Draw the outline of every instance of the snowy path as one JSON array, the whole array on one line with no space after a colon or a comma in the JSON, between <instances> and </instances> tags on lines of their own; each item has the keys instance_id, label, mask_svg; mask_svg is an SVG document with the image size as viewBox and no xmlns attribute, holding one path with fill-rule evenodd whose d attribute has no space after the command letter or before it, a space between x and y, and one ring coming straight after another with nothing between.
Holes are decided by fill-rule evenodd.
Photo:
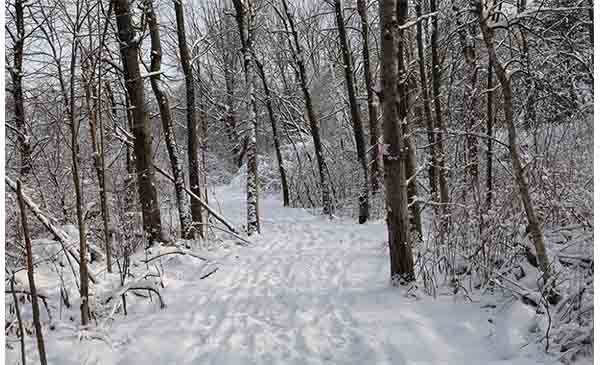
<instances>
[{"instance_id":1,"label":"snowy path","mask_svg":"<svg viewBox=\"0 0 600 365\"><path fill-rule=\"evenodd\" d=\"M193 282L194 272L182 272L176 288L165 292L170 307L153 315L127 320L131 325L118 327L123 331L116 336L130 339L125 346L114 349L118 364L438 364L515 364L515 359L502 361L488 336L491 329L484 312L476 305L456 304L450 299L434 302L427 297L417 301L402 296L401 291L390 289L387 280L389 273L385 241L385 226L380 224L360 225L345 221L330 222L298 209L283 209L277 200L265 200L261 208L263 213L263 233L253 246L236 250L220 262L220 270L208 280ZM243 199L229 197L223 210L242 216ZM519 361L524 364L536 362Z\"/></svg>"},{"instance_id":2,"label":"snowy path","mask_svg":"<svg viewBox=\"0 0 600 365\"><path fill-rule=\"evenodd\" d=\"M168 307L162 310L147 301L130 306L127 318L120 317L107 329L107 341L88 340L75 347L78 342L75 338L49 338L49 360L55 364L118 364L122 365L195 364L365 364L415 365L506 364L538 364L535 360L523 356L502 360L502 351L493 343L492 328L480 304L466 304L451 297L442 297L435 300L425 296L419 299L405 297L402 290L390 288L385 226L381 224L358 225L344 220L329 221L322 217L315 217L303 210L282 208L279 201L272 199L262 201L262 235L249 247L234 247L218 260L219 271L206 280L197 280L204 270L196 259L176 256L165 266L166 286L163 294ZM226 188L218 193L226 215L242 220L244 203L241 196Z\"/></svg>"}]
</instances>

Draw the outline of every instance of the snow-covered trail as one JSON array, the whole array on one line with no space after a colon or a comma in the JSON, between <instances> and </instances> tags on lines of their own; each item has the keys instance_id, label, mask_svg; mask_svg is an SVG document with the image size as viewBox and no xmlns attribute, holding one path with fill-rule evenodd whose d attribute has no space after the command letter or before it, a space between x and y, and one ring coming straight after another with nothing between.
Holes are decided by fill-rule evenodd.
<instances>
[{"instance_id":1,"label":"snow-covered trail","mask_svg":"<svg viewBox=\"0 0 600 365\"><path fill-rule=\"evenodd\" d=\"M164 265L165 285L163 295L168 307L161 309L146 300L128 305L128 317L119 316L104 331L105 339L79 341L73 336L57 336L61 331L49 333L46 340L50 364L117 364L121 365L198 364L323 364L394 365L529 364L550 363L547 358L518 356L503 360L506 351L495 344L487 314L481 305L446 296L435 300L424 295L417 299L405 295L404 290L390 287L385 225L381 223L359 225L351 221L314 216L301 209L283 208L275 197L261 201L262 232L250 246L228 248L218 259L219 271L205 280L197 280L207 270L201 262L191 257L171 256ZM218 189L217 198L225 215L243 222L244 198L239 187ZM31 341L27 351L35 358L35 347Z\"/></svg>"},{"instance_id":2,"label":"snow-covered trail","mask_svg":"<svg viewBox=\"0 0 600 365\"><path fill-rule=\"evenodd\" d=\"M283 209L279 201L271 199L262 202L262 233L252 246L236 249L219 261L219 271L208 279L201 281L193 280L200 275L187 266L176 273L164 295L170 306L163 310L128 318L127 325L116 325L115 339L124 345L113 348L114 362L119 364L440 364L516 364L515 359L502 361L489 336L492 327L480 306L453 302L450 298L434 301L427 297L417 300L403 296L401 290L390 288L384 224L358 225L352 222L316 217L300 209ZM243 217L243 197L227 189L220 192L228 216ZM533 360L521 360L522 364L534 364Z\"/></svg>"}]
</instances>

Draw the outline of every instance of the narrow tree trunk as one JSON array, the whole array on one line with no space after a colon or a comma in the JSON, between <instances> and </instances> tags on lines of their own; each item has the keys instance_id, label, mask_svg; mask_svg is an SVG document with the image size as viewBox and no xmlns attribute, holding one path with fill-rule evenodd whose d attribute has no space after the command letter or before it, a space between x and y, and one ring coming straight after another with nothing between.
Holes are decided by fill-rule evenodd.
<instances>
[{"instance_id":1,"label":"narrow tree trunk","mask_svg":"<svg viewBox=\"0 0 600 365\"><path fill-rule=\"evenodd\" d=\"M359 196L359 224L365 223L369 218L369 173L367 161L363 127L360 115L359 105L356 96L355 82L353 74L353 63L349 49L342 7L341 0L334 0L337 25L341 49L343 58L344 72L347 89L354 135L356 146L357 158L361 168L362 174L361 190Z\"/></svg>"},{"instance_id":2,"label":"narrow tree trunk","mask_svg":"<svg viewBox=\"0 0 600 365\"><path fill-rule=\"evenodd\" d=\"M262 63L255 57L255 61L259 75L262 81L263 88L265 92L266 105L272 127L274 144L280 176L283 199L283 205L287 207L289 204L289 191L286 173L283 162L277 125L274 111L272 106L271 95Z\"/></svg>"},{"instance_id":3,"label":"narrow tree trunk","mask_svg":"<svg viewBox=\"0 0 600 365\"><path fill-rule=\"evenodd\" d=\"M437 149L436 157L438 158L436 162L437 176L439 181L440 199L444 216L443 223L444 227L447 228L447 212L449 200L449 193L447 180L448 176L448 172L445 166L445 150L443 140L443 134L445 127L442 117L440 89L440 68L439 59L437 51L438 35L438 22L437 16L432 18L431 48L432 68L431 73L434 108L435 112L435 145ZM430 12L437 12L436 0L430 0Z\"/></svg>"},{"instance_id":4,"label":"narrow tree trunk","mask_svg":"<svg viewBox=\"0 0 600 365\"><path fill-rule=\"evenodd\" d=\"M198 118L197 118L195 90L192 65L186 37L184 12L181 0L174 0L174 6L176 18L178 43L179 47L180 59L185 78L186 92L186 104L187 108L186 117L188 131L187 135L188 147L189 182L191 190L198 196L202 196L201 190L199 153L198 132ZM204 233L202 223L202 206L196 201L192 199L191 204L191 208L192 220L200 236L204 238Z\"/></svg>"},{"instance_id":5,"label":"narrow tree trunk","mask_svg":"<svg viewBox=\"0 0 600 365\"><path fill-rule=\"evenodd\" d=\"M13 270L10 282L13 300L15 305L15 312L17 319L18 328L20 333L19 340L20 340L21 358L21 364L26 365L25 341L25 334L19 306L19 301L16 294L14 285L15 283L15 273Z\"/></svg>"},{"instance_id":6,"label":"narrow tree trunk","mask_svg":"<svg viewBox=\"0 0 600 365\"><path fill-rule=\"evenodd\" d=\"M486 155L487 159L486 190L486 205L488 210L491 209L493 194L493 143L492 136L493 138L494 112L494 92L492 91L493 87L493 64L490 58L488 62L487 77L487 100L486 106L487 116L486 120L487 144L487 151Z\"/></svg>"},{"instance_id":7,"label":"narrow tree trunk","mask_svg":"<svg viewBox=\"0 0 600 365\"><path fill-rule=\"evenodd\" d=\"M487 49L489 58L494 68L497 79L500 83L503 97L503 108L506 126L508 130L508 137L512 167L521 199L525 210L529 225L529 232L536 251L537 259L539 267L543 273L544 284L548 285L551 275L551 267L546 252L544 239L540 224L530 194L526 176L520 158L516 129L514 121L512 95L510 81L503 66L498 59L495 48L493 30L487 25L488 17L483 10L483 4L479 3L479 23Z\"/></svg>"},{"instance_id":8,"label":"narrow tree trunk","mask_svg":"<svg viewBox=\"0 0 600 365\"><path fill-rule=\"evenodd\" d=\"M305 105L308 116L317 162L319 174L323 208L323 215L329 215L333 214L333 206L330 194L328 180L325 175L326 173L326 166L323 151L320 133L320 124L313 107L312 100L308 85L304 60L302 56L302 50L295 24L294 18L288 7L287 0L282 0L282 3L287 20L288 20L293 41L289 40L291 52L297 67L296 71L298 80L304 96ZM285 27L287 31L287 25L284 21Z\"/></svg>"},{"instance_id":9,"label":"narrow tree trunk","mask_svg":"<svg viewBox=\"0 0 600 365\"><path fill-rule=\"evenodd\" d=\"M21 220L26 251L27 272L32 300L32 306L33 320L35 329L38 351L41 365L46 365L47 363L45 348L41 324L39 306L36 286L35 285L33 265L32 245L30 240L25 205L22 194L20 181L18 179L17 184L18 203L21 214ZM22 333L20 334L23 336L26 334ZM83 263L81 266L85 266Z\"/></svg>"},{"instance_id":10,"label":"narrow tree trunk","mask_svg":"<svg viewBox=\"0 0 600 365\"><path fill-rule=\"evenodd\" d=\"M177 204L180 221L182 238L191 240L194 236L194 230L188 197L185 191L185 180L179 148L175 139L173 123L168 98L162 89L160 76L161 68L162 52L158 20L153 8L152 0L146 0L144 4L147 17L147 21L151 39L151 85L159 107L160 115L167 149L175 182L175 188Z\"/></svg>"},{"instance_id":11,"label":"narrow tree trunk","mask_svg":"<svg viewBox=\"0 0 600 365\"><path fill-rule=\"evenodd\" d=\"M460 14L456 14L459 30L459 38L462 48L463 56L465 60L465 73L467 82L464 83L463 98L463 116L466 132L470 133L477 132L473 130L476 120L478 105L477 106L478 97L475 92L477 84L477 63L475 50L473 42L474 36L474 19L470 19L471 12L467 12L469 16L465 24L460 23ZM466 170L470 176L470 180L469 184L474 187L478 184L479 178L478 149L478 142L475 136L469 134L466 136L467 148Z\"/></svg>"},{"instance_id":12,"label":"narrow tree trunk","mask_svg":"<svg viewBox=\"0 0 600 365\"><path fill-rule=\"evenodd\" d=\"M15 105L15 126L18 132L17 136L18 146L20 153L20 163L19 170L21 175L27 175L31 169L31 150L30 139L27 133L25 122L25 111L22 79L24 74L23 67L23 59L25 35L24 24L24 8L23 6L24 0L15 0L15 14L16 38L13 51L14 53L14 63L13 68L10 73L12 81L12 92Z\"/></svg>"},{"instance_id":13,"label":"narrow tree trunk","mask_svg":"<svg viewBox=\"0 0 600 365\"><path fill-rule=\"evenodd\" d=\"M381 74L384 98L383 103L383 136L387 149L384 154L383 158L385 174L385 186L387 209L387 220L390 255L391 280L393 284L401 284L415 280L412 252L412 243L409 237L409 226L407 188L405 170L406 156L397 102L398 98L398 56L399 35L397 13L398 0L380 0L382 70ZM400 0L405 7L407 0Z\"/></svg>"},{"instance_id":14,"label":"narrow tree trunk","mask_svg":"<svg viewBox=\"0 0 600 365\"><path fill-rule=\"evenodd\" d=\"M242 45L242 52L246 86L248 94L247 105L248 117L248 125L246 138L247 142L246 155L247 153L247 231L249 236L260 232L258 190L257 155L257 109L255 95L255 72L253 66L253 45L254 37L255 5L253 0L245 2L241 0L233 0L236 11L236 17Z\"/></svg>"},{"instance_id":15,"label":"narrow tree trunk","mask_svg":"<svg viewBox=\"0 0 600 365\"><path fill-rule=\"evenodd\" d=\"M379 191L379 180L381 173L381 168L382 162L377 148L381 134L381 130L377 115L377 108L373 86L372 73L370 63L369 38L368 39L369 29L367 12L365 0L357 0L357 6L361 21L362 48L363 64L363 69L367 94L367 98L369 119L370 149L370 154L371 158L370 165L370 172L371 190L373 194Z\"/></svg>"},{"instance_id":16,"label":"narrow tree trunk","mask_svg":"<svg viewBox=\"0 0 600 365\"><path fill-rule=\"evenodd\" d=\"M144 95L144 87L140 72L138 46L131 20L130 7L128 0L114 0L114 5L119 39L121 43L121 49L126 87L132 111L134 142L135 163L138 180L138 191L142 212L144 230L150 246L159 241L164 241L161 226L161 217L158 198L156 190L151 146L152 142L150 124L146 114Z\"/></svg>"},{"instance_id":17,"label":"narrow tree trunk","mask_svg":"<svg viewBox=\"0 0 600 365\"><path fill-rule=\"evenodd\" d=\"M435 201L439 201L437 195L438 187L437 170L436 166L438 158L437 157L436 139L434 131L434 126L428 87L428 80L425 69L426 69L426 61L424 55L422 28L421 22L417 22L417 40L419 63L419 70L421 89L421 95L423 102L423 106L429 145L429 164L428 172L430 191L431 195ZM416 14L417 18L421 17L421 3L416 3Z\"/></svg>"},{"instance_id":18,"label":"narrow tree trunk","mask_svg":"<svg viewBox=\"0 0 600 365\"><path fill-rule=\"evenodd\" d=\"M410 135L408 119L409 115L409 96L411 93L411 87L404 59L405 50L404 41L404 29L400 28L399 34L398 53L398 88L397 101L398 115L403 141L405 168L405 177L407 180L407 198L409 202L411 215L410 224L411 230L414 238L419 239L422 237L422 228L419 205L416 200L418 195L417 180L416 151L410 139ZM405 1L398 1L397 15L398 23L401 28L404 24L408 15L408 3Z\"/></svg>"}]
</instances>

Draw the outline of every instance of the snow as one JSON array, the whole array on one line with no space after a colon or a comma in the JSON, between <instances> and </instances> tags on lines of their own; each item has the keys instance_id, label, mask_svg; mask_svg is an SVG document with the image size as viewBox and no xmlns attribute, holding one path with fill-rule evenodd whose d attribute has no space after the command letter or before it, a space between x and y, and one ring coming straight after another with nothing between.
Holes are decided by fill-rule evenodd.
<instances>
[{"instance_id":1,"label":"snow","mask_svg":"<svg viewBox=\"0 0 600 365\"><path fill-rule=\"evenodd\" d=\"M530 309L517 302L504 309L499 321L488 321L490 315L482 301L465 302L463 298L442 295L435 299L420 293L418 288L410 296L405 288L392 288L389 283L389 266L385 223L378 222L359 225L349 220L316 216L303 209L285 208L274 196L261 200L262 234L252 238L252 244L245 246L229 245L210 255L220 269L207 279L199 280L211 264L189 256L172 255L161 258L165 288L161 290L167 308L161 309L156 301L130 299L127 317L119 313L85 331L77 329L76 323L65 320L57 322L53 331L44 328L49 364L124 364L133 365L164 364L416 364L493 364L527 365L556 363L533 346L526 346L534 315ZM245 219L245 193L238 186L217 188L216 195L225 215L242 224ZM26 343L29 359L37 359L33 338L29 337ZM112 284L97 291L112 296L117 289L113 273ZM7 352L8 363L15 363L19 355L17 346Z\"/></svg>"}]
</instances>

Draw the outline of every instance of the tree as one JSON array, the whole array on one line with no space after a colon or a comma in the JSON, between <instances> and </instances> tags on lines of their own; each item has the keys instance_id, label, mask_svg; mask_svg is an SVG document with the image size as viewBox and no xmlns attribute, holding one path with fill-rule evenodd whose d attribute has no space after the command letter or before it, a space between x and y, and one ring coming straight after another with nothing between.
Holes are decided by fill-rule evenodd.
<instances>
[{"instance_id":1,"label":"tree","mask_svg":"<svg viewBox=\"0 0 600 365\"><path fill-rule=\"evenodd\" d=\"M386 149L383 157L387 212L388 242L390 250L390 266L392 283L396 285L406 283L415 280L412 252L412 245L409 234L409 224L407 186L405 171L407 152L404 142L403 133L400 123L406 123L406 120L401 120L398 108L398 67L399 35L397 11L397 7L406 6L406 0L382 0L380 3L382 68L381 79L384 97L383 102L383 137Z\"/></svg>"},{"instance_id":2,"label":"tree","mask_svg":"<svg viewBox=\"0 0 600 365\"><path fill-rule=\"evenodd\" d=\"M253 50L256 11L254 0L235 0L233 1L236 12L236 17L242 45L242 53L246 86L248 94L247 109L247 145L246 149L247 159L247 230L249 236L260 232L258 185L257 160L257 113L255 89L255 74L253 62L254 55Z\"/></svg>"},{"instance_id":3,"label":"tree","mask_svg":"<svg viewBox=\"0 0 600 365\"><path fill-rule=\"evenodd\" d=\"M335 0L334 3L337 27L340 41L340 47L342 51L345 80L347 88L348 100L350 105L350 109L357 154L357 158L361 167L362 177L363 181L359 196L359 223L365 223L369 218L369 171L366 156L366 152L364 136L359 106L356 96L355 82L353 72L354 67L349 49L345 26L341 0Z\"/></svg>"},{"instance_id":4,"label":"tree","mask_svg":"<svg viewBox=\"0 0 600 365\"><path fill-rule=\"evenodd\" d=\"M185 191L185 180L182 161L181 162L179 147L175 139L174 131L170 107L168 98L161 86L161 68L162 52L160 36L159 24L153 7L152 0L145 0L144 4L147 17L147 22L151 39L151 86L157 101L159 108L165 140L175 183L176 198L181 227L181 234L184 239L192 239L194 236L194 229L188 196Z\"/></svg>"},{"instance_id":5,"label":"tree","mask_svg":"<svg viewBox=\"0 0 600 365\"><path fill-rule=\"evenodd\" d=\"M187 43L185 21L182 0L173 0L176 18L177 28L177 36L179 49L180 59L185 78L186 98L187 145L188 149L188 157L189 179L190 187L193 193L201 197L202 196L201 189L200 177L198 131L198 118L196 108L196 96L194 80L189 49ZM202 207L197 200L192 199L191 204L191 208L192 220L200 236L204 237L204 230L202 226Z\"/></svg>"},{"instance_id":6,"label":"tree","mask_svg":"<svg viewBox=\"0 0 600 365\"><path fill-rule=\"evenodd\" d=\"M151 144L151 134L150 125L146 113L144 94L144 86L139 67L138 40L131 22L130 6L128 0L113 0L119 40L121 44L120 50L123 64L124 76L130 106L132 110L132 127L134 138L134 144L135 164L138 181L138 191L142 214L144 230L147 237L149 246L164 240L161 228L161 217L158 199L156 191Z\"/></svg>"}]
</instances>

